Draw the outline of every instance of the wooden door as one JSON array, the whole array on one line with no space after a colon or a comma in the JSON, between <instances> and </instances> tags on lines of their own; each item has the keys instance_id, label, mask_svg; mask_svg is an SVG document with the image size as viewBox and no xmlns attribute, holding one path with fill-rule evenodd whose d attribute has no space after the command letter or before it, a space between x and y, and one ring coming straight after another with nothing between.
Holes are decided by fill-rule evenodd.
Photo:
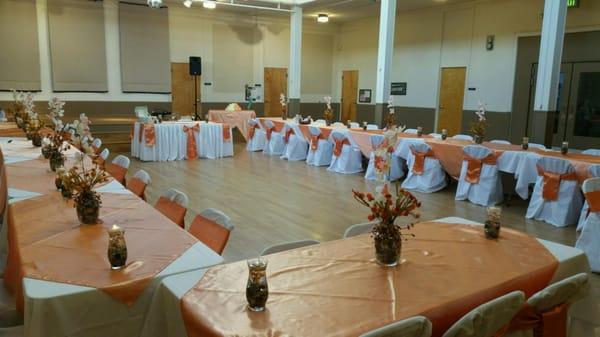
<instances>
[{"instance_id":1,"label":"wooden door","mask_svg":"<svg viewBox=\"0 0 600 337\"><path fill-rule=\"evenodd\" d=\"M443 129L447 129L449 136L461 133L462 127L462 120L463 104L465 89L466 67L454 67L452 68L442 68L442 72L439 101L438 132Z\"/></svg>"},{"instance_id":2,"label":"wooden door","mask_svg":"<svg viewBox=\"0 0 600 337\"><path fill-rule=\"evenodd\" d=\"M282 117L282 108L280 102L280 97L281 93L285 94L287 99L287 68L264 68L264 113L266 117Z\"/></svg>"},{"instance_id":3,"label":"wooden door","mask_svg":"<svg viewBox=\"0 0 600 337\"><path fill-rule=\"evenodd\" d=\"M194 77L189 74L189 63L171 63L172 105L172 112L180 116L194 116L195 109L194 104L194 90L195 86L194 81ZM200 102L200 87L201 79L198 75L197 80L198 101ZM198 112L201 116L201 107L198 105Z\"/></svg>"},{"instance_id":4,"label":"wooden door","mask_svg":"<svg viewBox=\"0 0 600 337\"><path fill-rule=\"evenodd\" d=\"M347 120L356 121L357 117L357 106L358 84L358 70L351 70L349 71L343 71L342 81L341 116L341 122L346 123Z\"/></svg>"}]
</instances>

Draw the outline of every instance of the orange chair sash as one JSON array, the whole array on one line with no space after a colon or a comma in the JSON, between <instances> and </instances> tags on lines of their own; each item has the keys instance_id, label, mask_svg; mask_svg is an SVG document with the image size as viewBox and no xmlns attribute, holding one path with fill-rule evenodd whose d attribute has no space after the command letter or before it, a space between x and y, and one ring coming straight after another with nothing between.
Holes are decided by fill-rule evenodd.
<instances>
[{"instance_id":1,"label":"orange chair sash","mask_svg":"<svg viewBox=\"0 0 600 337\"><path fill-rule=\"evenodd\" d=\"M187 135L186 156L188 160L192 160L197 158L198 156L197 149L197 145L194 133L198 133L200 130L200 124L196 124L192 127L183 126L183 130Z\"/></svg>"},{"instance_id":2,"label":"orange chair sash","mask_svg":"<svg viewBox=\"0 0 600 337\"><path fill-rule=\"evenodd\" d=\"M133 177L127 183L127 189L137 196L141 198L142 200L146 200L145 195L146 184L141 180L139 178Z\"/></svg>"},{"instance_id":3,"label":"orange chair sash","mask_svg":"<svg viewBox=\"0 0 600 337\"><path fill-rule=\"evenodd\" d=\"M253 138L255 134L256 129L258 129L261 127L257 124L253 124L255 125L250 125L249 129L248 130L247 139L249 140L253 139Z\"/></svg>"},{"instance_id":4,"label":"orange chair sash","mask_svg":"<svg viewBox=\"0 0 600 337\"><path fill-rule=\"evenodd\" d=\"M543 177L543 187L542 196L544 200L549 201L554 201L558 200L560 185L561 181L565 180L572 181L577 181L578 179L576 172L574 172L563 174L559 174L550 172L546 172L538 165L537 165L538 175Z\"/></svg>"},{"instance_id":5,"label":"orange chair sash","mask_svg":"<svg viewBox=\"0 0 600 337\"><path fill-rule=\"evenodd\" d=\"M526 304L510 323L508 331L516 331L533 329L534 333L534 337L567 337L567 319L569 306L565 304L560 305L549 311L542 313L537 312L534 308Z\"/></svg>"},{"instance_id":6,"label":"orange chair sash","mask_svg":"<svg viewBox=\"0 0 600 337\"><path fill-rule=\"evenodd\" d=\"M120 166L113 163L108 163L110 164L106 165L106 170L113 178L124 186L126 185L126 180L125 178L128 171L128 169Z\"/></svg>"},{"instance_id":7,"label":"orange chair sash","mask_svg":"<svg viewBox=\"0 0 600 337\"><path fill-rule=\"evenodd\" d=\"M342 138L344 139L335 139L335 145L334 150L333 152L334 156L338 157L340 156L344 145L350 145L350 143L348 139L346 138Z\"/></svg>"},{"instance_id":8,"label":"orange chair sash","mask_svg":"<svg viewBox=\"0 0 600 337\"><path fill-rule=\"evenodd\" d=\"M289 140L291 135L295 135L294 129L290 128L286 131L284 138L285 145L286 144L288 144Z\"/></svg>"},{"instance_id":9,"label":"orange chair sash","mask_svg":"<svg viewBox=\"0 0 600 337\"><path fill-rule=\"evenodd\" d=\"M144 135L145 139L145 145L148 146L154 146L156 141L155 128L154 124L146 124L142 123L141 125L140 123L140 130L138 136L138 140L141 144L142 140L142 134Z\"/></svg>"},{"instance_id":10,"label":"orange chair sash","mask_svg":"<svg viewBox=\"0 0 600 337\"><path fill-rule=\"evenodd\" d=\"M497 161L498 155L493 153L481 159L475 158L463 153L463 160L467 162L467 170L465 178L465 181L472 184L478 184L480 180L481 172L482 168L484 164L489 165L496 165Z\"/></svg>"},{"instance_id":11,"label":"orange chair sash","mask_svg":"<svg viewBox=\"0 0 600 337\"><path fill-rule=\"evenodd\" d=\"M415 150L411 148L412 149L410 149L415 158L413 165L413 174L418 175L422 175L424 172L425 159L428 157L434 157L434 153L431 149L427 152L420 152Z\"/></svg>"},{"instance_id":12,"label":"orange chair sash","mask_svg":"<svg viewBox=\"0 0 600 337\"><path fill-rule=\"evenodd\" d=\"M228 241L230 235L230 231L213 221L198 214L190 226L189 233L217 253L221 255Z\"/></svg>"},{"instance_id":13,"label":"orange chair sash","mask_svg":"<svg viewBox=\"0 0 600 337\"><path fill-rule=\"evenodd\" d=\"M272 132L273 132L275 128L274 126L270 128L266 128L266 137L267 141L270 141L271 140Z\"/></svg>"},{"instance_id":14,"label":"orange chair sash","mask_svg":"<svg viewBox=\"0 0 600 337\"><path fill-rule=\"evenodd\" d=\"M231 128L229 124L225 123L222 124L223 132L223 139L226 143L227 142L231 141Z\"/></svg>"},{"instance_id":15,"label":"orange chair sash","mask_svg":"<svg viewBox=\"0 0 600 337\"><path fill-rule=\"evenodd\" d=\"M318 146L319 140L323 139L323 135L320 133L317 135L311 135L311 149L312 151L316 151L318 150Z\"/></svg>"},{"instance_id":16,"label":"orange chair sash","mask_svg":"<svg viewBox=\"0 0 600 337\"><path fill-rule=\"evenodd\" d=\"M185 228L185 216L187 212L186 208L172 201L165 197L161 196L158 200L154 208L160 212L173 222L182 228Z\"/></svg>"},{"instance_id":17,"label":"orange chair sash","mask_svg":"<svg viewBox=\"0 0 600 337\"><path fill-rule=\"evenodd\" d=\"M588 203L589 207L589 212L600 212L600 190L598 191L594 191L585 193L585 197Z\"/></svg>"}]
</instances>

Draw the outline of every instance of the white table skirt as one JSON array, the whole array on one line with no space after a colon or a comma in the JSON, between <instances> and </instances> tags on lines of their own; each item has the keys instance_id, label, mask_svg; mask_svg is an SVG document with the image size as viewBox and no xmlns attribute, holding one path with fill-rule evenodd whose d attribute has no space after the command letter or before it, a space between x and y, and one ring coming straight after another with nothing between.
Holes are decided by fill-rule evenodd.
<instances>
[{"instance_id":1,"label":"white table skirt","mask_svg":"<svg viewBox=\"0 0 600 337\"><path fill-rule=\"evenodd\" d=\"M187 337L180 308L180 300L188 291L200 281L206 270L199 270L191 272L184 273L171 277L165 278L157 290L153 301L149 310L148 319L157 320L156 329L145 328L142 333L142 337ZM538 239L556 258L559 262L559 266L551 282L553 283L575 274L583 272L589 273L590 269L585 254L579 249L544 240ZM594 317L600 317L596 305L587 297L573 306L570 312L573 324L580 331L587 329L592 329L600 324L594 321ZM482 224L456 217L434 220L441 222L466 224L482 226ZM592 331L592 334L583 334L580 336L593 336L593 329L585 331Z\"/></svg>"},{"instance_id":2,"label":"white table skirt","mask_svg":"<svg viewBox=\"0 0 600 337\"><path fill-rule=\"evenodd\" d=\"M155 146L146 146L145 141L145 137L142 133L141 143L139 137L140 127L140 123L136 122L134 126L134 131L133 138L131 142L131 155L143 161L167 161L182 160L186 159L187 147L187 135L183 130L184 126L192 127L198 122L164 122L160 124L155 124ZM200 126L200 132L194 132L196 140L198 157L212 159L233 156L233 148L232 133L230 129L230 141L224 141L223 136L223 125L219 123L213 123L199 122Z\"/></svg>"}]
</instances>

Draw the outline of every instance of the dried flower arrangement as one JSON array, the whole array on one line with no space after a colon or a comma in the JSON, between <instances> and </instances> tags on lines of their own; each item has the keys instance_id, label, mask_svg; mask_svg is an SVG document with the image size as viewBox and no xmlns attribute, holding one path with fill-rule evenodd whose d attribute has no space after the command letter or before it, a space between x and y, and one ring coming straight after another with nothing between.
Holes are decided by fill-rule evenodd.
<instances>
[{"instance_id":1,"label":"dried flower arrangement","mask_svg":"<svg viewBox=\"0 0 600 337\"><path fill-rule=\"evenodd\" d=\"M393 96L390 96L388 102L388 113L386 117L386 129L391 129L395 124L395 111L393 103Z\"/></svg>"},{"instance_id":2,"label":"dried flower arrangement","mask_svg":"<svg viewBox=\"0 0 600 337\"><path fill-rule=\"evenodd\" d=\"M478 103L478 109L475 113L477 116L477 120L471 123L470 127L470 131L474 136L477 143L481 143L485 137L486 131L488 125L485 114L486 112L485 104L480 101Z\"/></svg>"},{"instance_id":3,"label":"dried flower arrangement","mask_svg":"<svg viewBox=\"0 0 600 337\"><path fill-rule=\"evenodd\" d=\"M326 122L326 125L331 125L333 122L334 116L334 112L332 108L331 101L332 103L332 97L330 96L326 96L325 95L324 100L326 104L326 108L324 111L323 115Z\"/></svg>"},{"instance_id":4,"label":"dried flower arrangement","mask_svg":"<svg viewBox=\"0 0 600 337\"><path fill-rule=\"evenodd\" d=\"M280 96L280 102L282 109L282 117L285 121L287 118L287 109L288 109L287 105L287 101L286 97L284 93L281 93Z\"/></svg>"}]
</instances>

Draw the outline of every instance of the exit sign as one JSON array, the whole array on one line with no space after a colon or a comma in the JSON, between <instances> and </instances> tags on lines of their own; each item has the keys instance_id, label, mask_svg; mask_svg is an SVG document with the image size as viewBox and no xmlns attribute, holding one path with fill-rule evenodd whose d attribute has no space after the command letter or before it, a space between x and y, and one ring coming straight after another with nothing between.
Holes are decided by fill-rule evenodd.
<instances>
[{"instance_id":1,"label":"exit sign","mask_svg":"<svg viewBox=\"0 0 600 337\"><path fill-rule=\"evenodd\" d=\"M579 7L579 2L581 1L577 0L567 0L568 8Z\"/></svg>"}]
</instances>

